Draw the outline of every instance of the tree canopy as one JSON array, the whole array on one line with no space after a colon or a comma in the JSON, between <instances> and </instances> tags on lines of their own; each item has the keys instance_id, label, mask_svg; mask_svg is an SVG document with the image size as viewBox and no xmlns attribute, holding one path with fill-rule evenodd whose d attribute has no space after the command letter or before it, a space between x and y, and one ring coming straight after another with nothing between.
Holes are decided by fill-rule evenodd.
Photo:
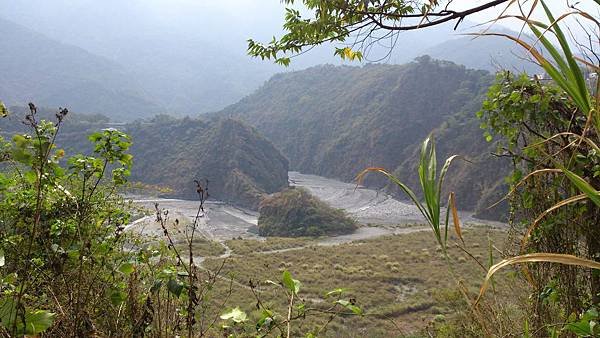
<instances>
[{"instance_id":1,"label":"tree canopy","mask_svg":"<svg viewBox=\"0 0 600 338\"><path fill-rule=\"evenodd\" d=\"M361 60L368 55L372 48L384 40L390 40L385 44L391 51L400 39L399 32L422 29L443 24L453 23L455 31L467 17L477 13L494 11L490 24L506 20L516 20L523 23L524 27L530 24L540 1L490 0L479 2L456 2L452 0L420 0L414 1L400 0L282 0L286 6L283 26L284 34L266 43L248 39L248 55L273 60L277 63L286 66L290 64L291 59L310 50L316 46L328 43L334 43L334 54L346 60ZM557 19L558 22L572 14L589 19L593 19L585 10L580 9L581 3L565 3L570 9ZM580 46L583 50L582 54L587 54L591 48ZM590 40L595 39L592 33ZM600 0L592 0L598 4ZM486 28L485 35L489 35Z\"/></svg>"},{"instance_id":2,"label":"tree canopy","mask_svg":"<svg viewBox=\"0 0 600 338\"><path fill-rule=\"evenodd\" d=\"M395 40L398 32L429 27L455 21L455 30L467 16L502 5L506 8L512 5L515 1L503 0L486 1L465 9L452 1L436 0L415 1L397 0L392 1L384 0L283 0L286 5L284 29L285 33L280 39L274 38L268 43L260 43L252 39L248 40L248 52L251 56L275 60L277 64L288 65L291 58L316 46L328 42L351 42L344 47L335 47L334 54L349 60L361 60L365 52L377 41L388 38ZM302 11L294 6L299 3L306 11ZM302 14L308 11L308 15Z\"/></svg>"}]
</instances>

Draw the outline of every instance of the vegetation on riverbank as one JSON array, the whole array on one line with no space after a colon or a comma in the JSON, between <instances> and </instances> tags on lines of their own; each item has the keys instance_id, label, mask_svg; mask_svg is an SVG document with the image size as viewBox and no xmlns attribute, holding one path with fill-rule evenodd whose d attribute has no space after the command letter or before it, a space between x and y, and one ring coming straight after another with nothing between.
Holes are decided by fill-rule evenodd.
<instances>
[{"instance_id":1,"label":"vegetation on riverbank","mask_svg":"<svg viewBox=\"0 0 600 338\"><path fill-rule=\"evenodd\" d=\"M349 217L343 210L333 208L318 199L303 188L292 187L281 192L270 195L261 202L259 209L258 229L261 236L296 237L310 236L339 235L353 232L357 226L357 222Z\"/></svg>"}]
</instances>

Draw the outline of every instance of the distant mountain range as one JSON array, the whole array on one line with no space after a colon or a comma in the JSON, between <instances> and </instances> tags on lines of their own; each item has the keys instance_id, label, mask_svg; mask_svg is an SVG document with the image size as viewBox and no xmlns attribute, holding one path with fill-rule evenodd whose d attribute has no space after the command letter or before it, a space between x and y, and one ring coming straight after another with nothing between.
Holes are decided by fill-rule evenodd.
<instances>
[{"instance_id":1,"label":"distant mountain range","mask_svg":"<svg viewBox=\"0 0 600 338\"><path fill-rule=\"evenodd\" d=\"M48 2L39 0L0 3L0 35L4 51L0 57L0 98L12 105L22 105L31 100L47 106L68 106L78 111L104 114L117 121L127 121L160 113L186 115L217 111L251 93L277 72L289 72L324 63L341 64L340 58L334 57L331 46L322 46L294 59L290 68L281 68L268 61L252 59L245 54L245 39L251 37L267 39L280 28L276 18L283 13L278 4L262 5L249 14L254 15L231 26L226 19L234 14L198 11L185 16L186 20L176 20L181 15L169 17L169 12L152 10L158 2L172 9L179 7L161 0L121 2L80 0L76 4L65 0ZM536 67L520 56L524 52L512 42L498 37L461 37L449 24L417 31L403 32L389 56L387 47L377 45L369 51L366 63L380 60L385 63L402 64L424 54L462 64L470 68L494 71L501 67L513 70L536 71ZM472 27L474 23L464 22L460 27ZM216 14L223 15L223 20L217 20ZM263 22L258 18L267 15Z\"/></svg>"},{"instance_id":2,"label":"distant mountain range","mask_svg":"<svg viewBox=\"0 0 600 338\"><path fill-rule=\"evenodd\" d=\"M456 153L470 159L471 163L457 163L448 176L448 187L457 192L461 208L479 212L481 216L496 217L486 209L506 188L503 184L503 178L508 171L506 163L491 156L494 146L484 140L475 115L493 78L485 71L471 70L447 61L438 61L426 56L406 65L370 65L362 67L350 67L320 66L297 72L276 75L255 93L215 114L220 116L237 118L254 126L275 144L289 160L292 170L350 181L364 168L373 166L386 168L393 171L416 187L417 154L420 144L433 130L438 143L440 162L445 156ZM366 182L371 186L384 187L387 181L373 178ZM391 185L389 190L399 194Z\"/></svg>"},{"instance_id":3,"label":"distant mountain range","mask_svg":"<svg viewBox=\"0 0 600 338\"><path fill-rule=\"evenodd\" d=\"M542 69L527 57L527 53L523 48L506 38L495 36L480 36L478 37L463 37L443 42L419 52L423 55L429 55L434 58L438 59L451 61L455 63L464 65L470 68L487 70L491 72L496 72L500 70L508 70L515 73L525 72L529 74L540 73ZM502 33L517 36L517 32L507 31L499 31ZM522 37L527 40L527 36Z\"/></svg>"},{"instance_id":4,"label":"distant mountain range","mask_svg":"<svg viewBox=\"0 0 600 338\"><path fill-rule=\"evenodd\" d=\"M79 112L102 113L109 116L133 118L152 115L160 112L164 109L148 95L128 70L114 62L90 53L80 48L58 42L29 29L6 20L0 19L0 40L2 44L2 53L0 53L0 99L9 105L23 105L32 101L42 106L55 107L63 106Z\"/></svg>"}]
</instances>

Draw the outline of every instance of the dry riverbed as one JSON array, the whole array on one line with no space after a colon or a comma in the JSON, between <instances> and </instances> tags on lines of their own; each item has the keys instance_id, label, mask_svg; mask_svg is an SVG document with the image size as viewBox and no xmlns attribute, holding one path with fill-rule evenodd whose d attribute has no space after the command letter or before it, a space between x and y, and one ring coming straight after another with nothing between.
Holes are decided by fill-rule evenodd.
<instances>
[{"instance_id":1,"label":"dry riverbed","mask_svg":"<svg viewBox=\"0 0 600 338\"><path fill-rule=\"evenodd\" d=\"M334 245L393 234L404 234L428 229L420 224L424 224L424 220L416 207L411 204L398 200L382 192L348 183L313 175L289 172L290 185L305 188L316 196L334 207L344 209L362 225L352 234L340 236L320 238L314 241L316 245ZM197 221L196 238L201 237L221 243L225 248L225 253L230 251L224 241L238 238L264 240L256 234L258 212L240 208L217 201L208 201L205 205ZM148 210L150 214L137 220L128 226L127 230L141 235L161 237L163 231L154 214L155 203L158 203L160 210L168 210L167 224L176 241L182 241L198 213L198 201L156 198L133 197L134 203ZM466 225L483 224L502 227L501 224L473 219L469 212L461 212L461 219ZM174 224L176 219L180 222L178 228Z\"/></svg>"}]
</instances>

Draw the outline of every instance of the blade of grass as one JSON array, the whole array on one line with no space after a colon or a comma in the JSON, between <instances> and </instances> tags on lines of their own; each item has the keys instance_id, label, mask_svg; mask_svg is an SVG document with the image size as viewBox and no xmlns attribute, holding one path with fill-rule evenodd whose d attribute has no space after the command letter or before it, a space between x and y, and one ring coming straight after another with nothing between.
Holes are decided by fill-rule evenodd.
<instances>
[{"instance_id":1,"label":"blade of grass","mask_svg":"<svg viewBox=\"0 0 600 338\"><path fill-rule=\"evenodd\" d=\"M561 170L574 185L599 207L600 207L600 191L597 190L586 181L578 175L572 172L565 167L559 166Z\"/></svg>"},{"instance_id":2,"label":"blade of grass","mask_svg":"<svg viewBox=\"0 0 600 338\"><path fill-rule=\"evenodd\" d=\"M583 112L587 115L590 109L591 105L589 94L584 77L572 53L568 42L558 23L558 20L555 20L551 12L545 3L545 1L541 1L542 6L547 16L552 23L551 26L557 37L570 68L570 72L574 78L577 86L584 102L586 106Z\"/></svg>"},{"instance_id":3,"label":"blade of grass","mask_svg":"<svg viewBox=\"0 0 600 338\"><path fill-rule=\"evenodd\" d=\"M454 192L451 192L450 197L450 201L453 220L455 232L463 244L465 246L465 242L462 235L461 227L457 209L456 204L455 196Z\"/></svg>"},{"instance_id":4,"label":"blade of grass","mask_svg":"<svg viewBox=\"0 0 600 338\"><path fill-rule=\"evenodd\" d=\"M594 269L600 269L600 263L570 255L550 253L534 253L520 256L518 256L506 259L494 265L489 269L482 285L478 296L474 304L476 307L484 295L494 274L503 268L510 265L526 263L543 262L556 263L568 265L579 266Z\"/></svg>"},{"instance_id":5,"label":"blade of grass","mask_svg":"<svg viewBox=\"0 0 600 338\"><path fill-rule=\"evenodd\" d=\"M574 196L566 199L556 204L542 212L534 221L528 228L526 233L523 238L521 242L521 252L523 252L528 242L531 235L539 223L545 216L551 212L564 206L572 203L586 199L585 193L580 195Z\"/></svg>"}]
</instances>

